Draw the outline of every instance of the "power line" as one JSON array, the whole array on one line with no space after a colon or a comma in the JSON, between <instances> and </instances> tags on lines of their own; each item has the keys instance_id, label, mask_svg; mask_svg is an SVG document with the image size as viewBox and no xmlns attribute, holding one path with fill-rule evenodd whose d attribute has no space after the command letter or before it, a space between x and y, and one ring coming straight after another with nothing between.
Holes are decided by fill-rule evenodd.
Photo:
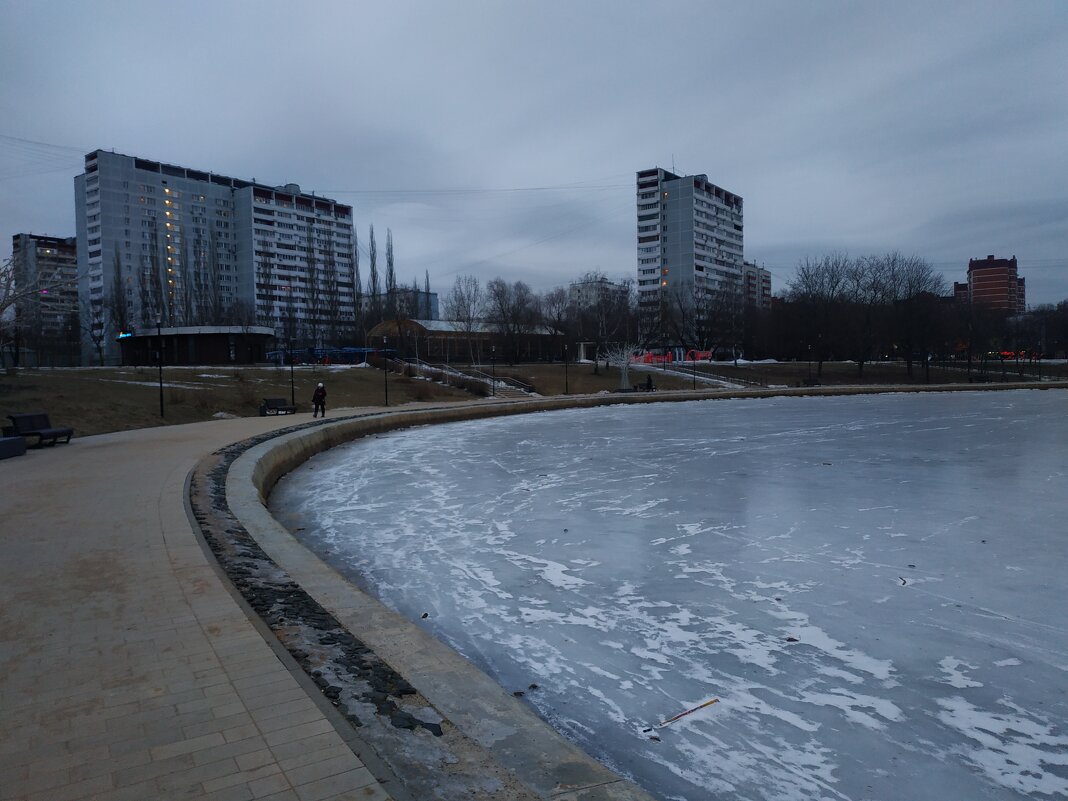
<instances>
[{"instance_id":1,"label":"power line","mask_svg":"<svg viewBox=\"0 0 1068 801\"><path fill-rule=\"evenodd\" d=\"M36 147L40 149L68 151L83 156L92 149L80 148L44 142L16 137L4 134L0 134L0 139L7 142Z\"/></svg>"},{"instance_id":2,"label":"power line","mask_svg":"<svg viewBox=\"0 0 1068 801\"><path fill-rule=\"evenodd\" d=\"M592 185L555 185L524 187L490 188L459 187L453 188L389 189L332 189L320 190L323 195L408 195L429 196L452 195L473 195L573 191L598 191L631 187L631 184L596 184Z\"/></svg>"}]
</instances>

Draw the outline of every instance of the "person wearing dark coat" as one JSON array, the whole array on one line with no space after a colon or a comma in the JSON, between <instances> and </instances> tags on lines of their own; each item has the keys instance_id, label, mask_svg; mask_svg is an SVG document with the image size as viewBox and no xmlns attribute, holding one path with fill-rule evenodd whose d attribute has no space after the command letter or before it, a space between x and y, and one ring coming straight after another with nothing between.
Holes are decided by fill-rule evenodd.
<instances>
[{"instance_id":1,"label":"person wearing dark coat","mask_svg":"<svg viewBox=\"0 0 1068 801\"><path fill-rule=\"evenodd\" d=\"M321 414L325 418L326 391L323 383L319 383L312 396L313 412L313 419Z\"/></svg>"}]
</instances>

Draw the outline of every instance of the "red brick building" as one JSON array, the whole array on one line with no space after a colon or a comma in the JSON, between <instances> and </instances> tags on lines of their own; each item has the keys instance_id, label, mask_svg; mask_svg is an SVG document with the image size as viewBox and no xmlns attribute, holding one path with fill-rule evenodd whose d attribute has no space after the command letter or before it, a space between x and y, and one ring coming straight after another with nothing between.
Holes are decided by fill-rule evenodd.
<instances>
[{"instance_id":1,"label":"red brick building","mask_svg":"<svg viewBox=\"0 0 1068 801\"><path fill-rule=\"evenodd\" d=\"M1025 279L1018 276L1016 256L1006 259L989 255L984 259L971 259L969 263L966 283L954 282L954 296L959 301L966 301L1013 314L1020 314L1026 312Z\"/></svg>"}]
</instances>

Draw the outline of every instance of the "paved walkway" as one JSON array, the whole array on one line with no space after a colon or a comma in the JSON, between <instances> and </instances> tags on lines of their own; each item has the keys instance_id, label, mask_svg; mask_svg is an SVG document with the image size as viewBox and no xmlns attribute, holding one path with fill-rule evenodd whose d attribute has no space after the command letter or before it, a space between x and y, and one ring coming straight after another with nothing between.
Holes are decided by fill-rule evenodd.
<instances>
[{"instance_id":1,"label":"paved walkway","mask_svg":"<svg viewBox=\"0 0 1068 801\"><path fill-rule=\"evenodd\" d=\"M190 799L301 801L332 799L387 799L388 776L381 786L339 732L237 604L194 534L185 506L185 478L201 457L230 442L311 419L304 415L226 420L89 437L0 462L0 799L26 801Z\"/></svg>"}]
</instances>

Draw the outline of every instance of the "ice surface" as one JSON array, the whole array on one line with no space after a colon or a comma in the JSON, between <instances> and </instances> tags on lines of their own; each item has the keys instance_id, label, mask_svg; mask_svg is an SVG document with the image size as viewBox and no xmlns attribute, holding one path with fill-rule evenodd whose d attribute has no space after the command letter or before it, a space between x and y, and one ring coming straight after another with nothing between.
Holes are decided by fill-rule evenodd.
<instances>
[{"instance_id":1,"label":"ice surface","mask_svg":"<svg viewBox=\"0 0 1068 801\"><path fill-rule=\"evenodd\" d=\"M1064 495L1068 476L1068 395L1053 390L714 401L563 411L415 429L363 440L321 455L281 482L271 498L276 515L338 569L476 662L509 690L539 686L524 696L542 716L593 754L663 799L1062 799L1068 796L1068 550ZM642 730L715 696L720 702L658 730L659 743Z\"/></svg>"}]
</instances>

